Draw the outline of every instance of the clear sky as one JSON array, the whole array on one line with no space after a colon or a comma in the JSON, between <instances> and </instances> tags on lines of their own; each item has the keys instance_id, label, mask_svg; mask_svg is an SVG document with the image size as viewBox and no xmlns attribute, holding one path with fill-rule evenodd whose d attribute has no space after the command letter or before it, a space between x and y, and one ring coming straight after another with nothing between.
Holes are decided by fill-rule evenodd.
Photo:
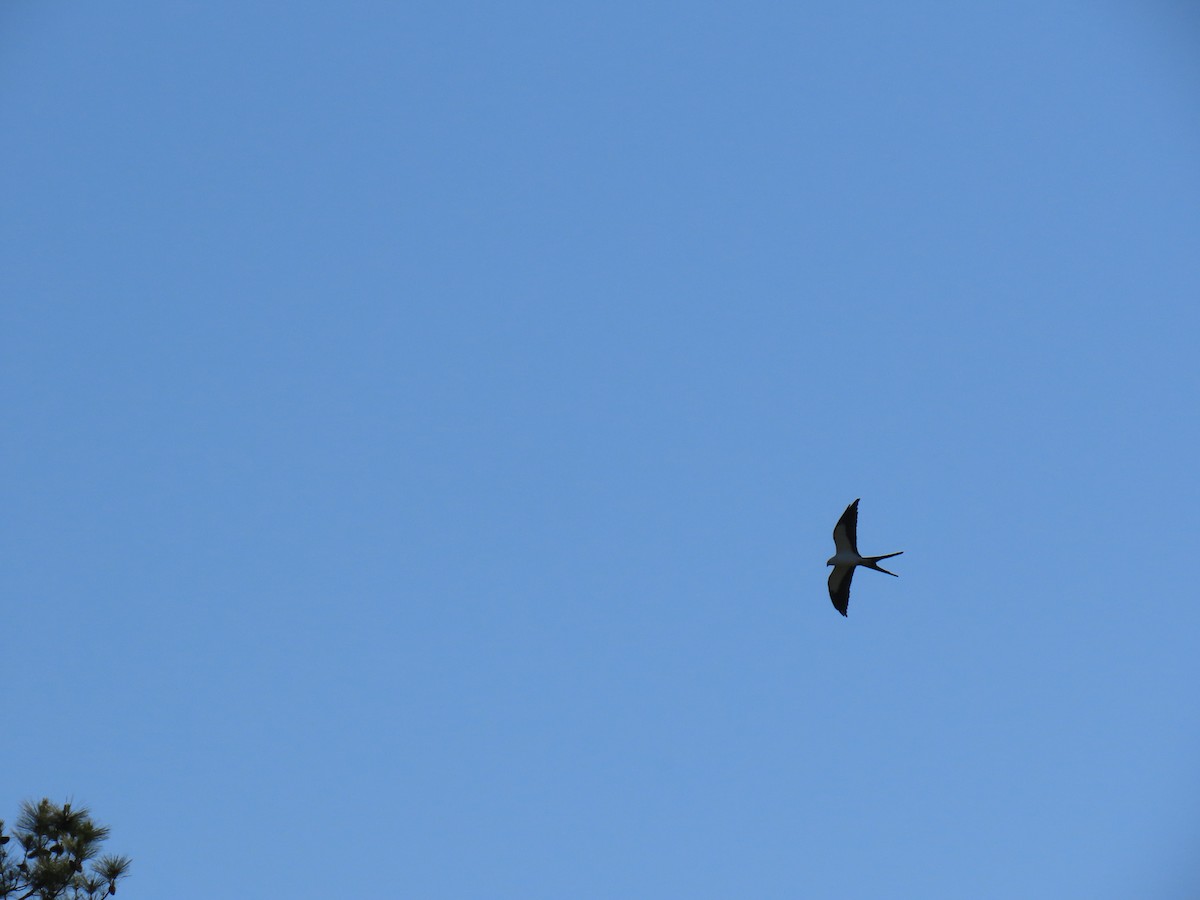
<instances>
[{"instance_id":1,"label":"clear sky","mask_svg":"<svg viewBox=\"0 0 1200 900\"><path fill-rule=\"evenodd\" d=\"M121 896L192 898L1179 898L1200 897L1200 480L1200 15L1168 2L867 3L693 2L198 2L3 0L0 10L0 339L3 410L2 651L7 699L0 816L41 795L89 804L135 866ZM860 571L845 620L825 590L834 521L857 496L864 552L898 551L897 579Z\"/></svg>"}]
</instances>

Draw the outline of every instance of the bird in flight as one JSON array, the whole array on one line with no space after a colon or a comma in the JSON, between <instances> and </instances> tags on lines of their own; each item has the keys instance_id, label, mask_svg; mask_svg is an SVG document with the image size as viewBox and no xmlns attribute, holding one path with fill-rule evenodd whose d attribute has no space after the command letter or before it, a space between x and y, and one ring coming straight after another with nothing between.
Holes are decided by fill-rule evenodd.
<instances>
[{"instance_id":1,"label":"bird in flight","mask_svg":"<svg viewBox=\"0 0 1200 900\"><path fill-rule=\"evenodd\" d=\"M828 580L829 595L834 606L843 616L847 616L851 581L856 567L863 566L897 577L895 573L888 571L877 564L881 560L900 555L902 551L867 558L860 554L857 547L857 519L859 499L848 506L833 530L836 552L826 563L833 568Z\"/></svg>"}]
</instances>

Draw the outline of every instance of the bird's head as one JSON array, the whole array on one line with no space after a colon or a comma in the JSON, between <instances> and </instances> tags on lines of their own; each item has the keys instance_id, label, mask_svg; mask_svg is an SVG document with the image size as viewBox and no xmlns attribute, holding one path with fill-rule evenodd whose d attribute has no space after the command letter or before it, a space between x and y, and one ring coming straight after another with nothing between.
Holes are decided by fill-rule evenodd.
<instances>
[{"instance_id":1,"label":"bird's head","mask_svg":"<svg viewBox=\"0 0 1200 900\"><path fill-rule=\"evenodd\" d=\"M834 566L835 564L836 556L835 556L828 559L826 565L829 566Z\"/></svg>"}]
</instances>

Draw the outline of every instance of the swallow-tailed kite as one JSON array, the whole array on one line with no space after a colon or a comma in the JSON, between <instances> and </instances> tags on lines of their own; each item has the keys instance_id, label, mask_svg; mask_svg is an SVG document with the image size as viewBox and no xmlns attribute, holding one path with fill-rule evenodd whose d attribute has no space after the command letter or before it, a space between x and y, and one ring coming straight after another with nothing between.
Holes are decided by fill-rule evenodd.
<instances>
[{"instance_id":1,"label":"swallow-tailed kite","mask_svg":"<svg viewBox=\"0 0 1200 900\"><path fill-rule=\"evenodd\" d=\"M864 557L858 552L856 535L858 506L860 500L856 500L848 506L835 527L833 534L836 551L826 564L834 567L828 581L829 593L834 606L843 616L847 616L851 581L856 567L863 566L897 577L893 573L878 565L878 561L899 555L904 551L871 557Z\"/></svg>"}]
</instances>

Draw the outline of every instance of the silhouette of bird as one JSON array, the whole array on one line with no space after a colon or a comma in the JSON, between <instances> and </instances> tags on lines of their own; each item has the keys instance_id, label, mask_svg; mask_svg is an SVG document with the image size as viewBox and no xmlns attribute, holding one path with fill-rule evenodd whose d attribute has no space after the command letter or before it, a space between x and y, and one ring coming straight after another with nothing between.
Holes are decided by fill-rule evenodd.
<instances>
[{"instance_id":1,"label":"silhouette of bird","mask_svg":"<svg viewBox=\"0 0 1200 900\"><path fill-rule=\"evenodd\" d=\"M859 499L855 499L845 510L834 529L833 536L836 552L826 563L833 568L828 580L829 594L835 609L845 617L848 609L851 581L856 567L862 566L897 577L895 573L889 571L878 565L878 561L903 554L903 551L865 558L857 549L857 520Z\"/></svg>"}]
</instances>

